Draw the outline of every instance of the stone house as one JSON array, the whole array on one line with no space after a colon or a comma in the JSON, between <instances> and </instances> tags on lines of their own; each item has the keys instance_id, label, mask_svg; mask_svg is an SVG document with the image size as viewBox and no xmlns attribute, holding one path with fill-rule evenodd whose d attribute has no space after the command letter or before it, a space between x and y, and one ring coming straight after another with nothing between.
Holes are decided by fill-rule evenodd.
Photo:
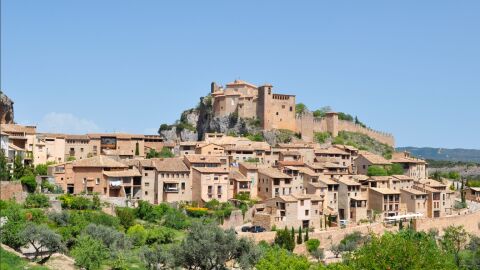
<instances>
[{"instance_id":1,"label":"stone house","mask_svg":"<svg viewBox=\"0 0 480 270\"><path fill-rule=\"evenodd\" d=\"M371 187L368 191L368 210L375 211L383 213L383 217L389 217L398 215L400 210L400 191L387 188L377 188Z\"/></svg>"},{"instance_id":2,"label":"stone house","mask_svg":"<svg viewBox=\"0 0 480 270\"><path fill-rule=\"evenodd\" d=\"M289 195L293 193L294 189L292 177L274 168L260 168L258 171L258 197L264 200L276 197L282 195Z\"/></svg>"},{"instance_id":3,"label":"stone house","mask_svg":"<svg viewBox=\"0 0 480 270\"><path fill-rule=\"evenodd\" d=\"M360 174L367 175L368 169L371 166L376 165L374 166L386 167L392 164L391 162L380 156L366 151L359 151L358 157L355 160L355 166L357 169L357 173Z\"/></svg>"},{"instance_id":4,"label":"stone house","mask_svg":"<svg viewBox=\"0 0 480 270\"><path fill-rule=\"evenodd\" d=\"M229 188L230 184L229 177L229 172L227 168L221 167L194 167L192 171L192 200L201 204L209 201L215 199L221 202L226 202L233 197L233 194L229 194Z\"/></svg>"}]
</instances>

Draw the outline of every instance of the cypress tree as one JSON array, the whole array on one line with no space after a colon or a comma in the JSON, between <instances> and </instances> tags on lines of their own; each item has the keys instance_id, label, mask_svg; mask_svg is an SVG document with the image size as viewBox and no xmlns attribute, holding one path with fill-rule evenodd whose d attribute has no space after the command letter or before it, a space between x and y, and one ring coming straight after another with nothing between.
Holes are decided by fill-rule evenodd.
<instances>
[{"instance_id":1,"label":"cypress tree","mask_svg":"<svg viewBox=\"0 0 480 270\"><path fill-rule=\"evenodd\" d=\"M304 242L307 242L309 239L309 228L307 228L305 233Z\"/></svg>"},{"instance_id":2,"label":"cypress tree","mask_svg":"<svg viewBox=\"0 0 480 270\"><path fill-rule=\"evenodd\" d=\"M299 232L297 238L297 244L300 244L298 245L302 244L303 240L302 242L303 238L302 240L302 229L300 225L299 230Z\"/></svg>"}]
</instances>

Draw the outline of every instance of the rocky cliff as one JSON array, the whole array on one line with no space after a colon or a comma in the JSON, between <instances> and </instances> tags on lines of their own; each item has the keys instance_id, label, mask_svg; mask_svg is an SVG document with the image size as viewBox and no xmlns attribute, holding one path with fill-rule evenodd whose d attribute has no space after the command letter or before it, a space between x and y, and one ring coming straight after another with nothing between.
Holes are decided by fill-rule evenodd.
<instances>
[{"instance_id":1,"label":"rocky cliff","mask_svg":"<svg viewBox=\"0 0 480 270\"><path fill-rule=\"evenodd\" d=\"M9 98L1 91L0 92L0 123L3 124L10 124L14 123L14 118L13 101Z\"/></svg>"},{"instance_id":2,"label":"rocky cliff","mask_svg":"<svg viewBox=\"0 0 480 270\"><path fill-rule=\"evenodd\" d=\"M180 119L171 125L162 124L158 132L167 141L200 141L204 139L205 133L217 132L235 136L241 136L258 135L264 140L271 144L275 144L278 142L287 142L295 139L293 132L284 131L280 130L276 131L265 131L261 130L259 121L254 119L246 119L238 117L238 114L234 113L228 116L222 117L215 117L213 113L211 96L201 97L199 104L195 108L187 110L182 113Z\"/></svg>"}]
</instances>

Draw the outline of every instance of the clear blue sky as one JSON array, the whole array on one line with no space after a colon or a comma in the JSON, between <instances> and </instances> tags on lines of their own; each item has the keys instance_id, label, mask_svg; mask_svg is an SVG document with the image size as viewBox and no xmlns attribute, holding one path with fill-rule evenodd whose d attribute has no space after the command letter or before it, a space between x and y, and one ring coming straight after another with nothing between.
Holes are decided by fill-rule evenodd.
<instances>
[{"instance_id":1,"label":"clear blue sky","mask_svg":"<svg viewBox=\"0 0 480 270\"><path fill-rule=\"evenodd\" d=\"M327 105L355 115L373 128L395 133L398 146L422 146L480 148L480 75L480 1L199 1L98 1L2 0L2 76L1 87L15 102L15 121L25 124L37 124L40 130L80 133L91 131L154 133L163 122L169 123L177 119L182 110L195 106L200 96L208 93L211 80L223 84L238 78L257 84L272 83L276 92L296 94L298 102L303 102L311 109Z\"/></svg>"}]
</instances>

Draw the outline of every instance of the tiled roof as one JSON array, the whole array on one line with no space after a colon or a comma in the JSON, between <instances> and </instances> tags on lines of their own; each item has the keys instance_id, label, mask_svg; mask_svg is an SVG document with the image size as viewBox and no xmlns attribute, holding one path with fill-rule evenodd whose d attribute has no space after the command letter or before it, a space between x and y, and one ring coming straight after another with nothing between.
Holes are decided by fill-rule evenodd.
<instances>
[{"instance_id":1,"label":"tiled roof","mask_svg":"<svg viewBox=\"0 0 480 270\"><path fill-rule=\"evenodd\" d=\"M403 175L393 175L391 176L400 180L413 180L413 178L409 176Z\"/></svg>"},{"instance_id":2,"label":"tiled roof","mask_svg":"<svg viewBox=\"0 0 480 270\"><path fill-rule=\"evenodd\" d=\"M114 137L118 139L144 139L144 135L136 134L118 133L91 133L86 135L91 139L99 139L102 137Z\"/></svg>"},{"instance_id":3,"label":"tiled roof","mask_svg":"<svg viewBox=\"0 0 480 270\"><path fill-rule=\"evenodd\" d=\"M356 180L351 179L347 176L343 176L338 179L338 182L342 183L346 185L353 186L358 186L361 184L355 181Z\"/></svg>"},{"instance_id":4,"label":"tiled roof","mask_svg":"<svg viewBox=\"0 0 480 270\"><path fill-rule=\"evenodd\" d=\"M186 159L191 163L208 163L219 164L221 163L221 159L222 157L217 156L202 155L192 154L188 154L190 155L185 155L185 159ZM226 157L223 157L224 160Z\"/></svg>"},{"instance_id":5,"label":"tiled roof","mask_svg":"<svg viewBox=\"0 0 480 270\"><path fill-rule=\"evenodd\" d=\"M277 169L273 168L260 168L258 172L272 178L290 178L292 177L282 172Z\"/></svg>"},{"instance_id":6,"label":"tiled roof","mask_svg":"<svg viewBox=\"0 0 480 270\"><path fill-rule=\"evenodd\" d=\"M201 173L223 173L228 174L229 172L227 168L223 167L195 167L192 169L199 171Z\"/></svg>"},{"instance_id":7,"label":"tiled roof","mask_svg":"<svg viewBox=\"0 0 480 270\"><path fill-rule=\"evenodd\" d=\"M134 167L133 169L124 170L116 171L104 171L104 175L105 175L109 177L140 177L141 175L137 168Z\"/></svg>"},{"instance_id":8,"label":"tiled roof","mask_svg":"<svg viewBox=\"0 0 480 270\"><path fill-rule=\"evenodd\" d=\"M385 194L400 194L400 192L399 191L388 188L374 188L372 187L369 189L378 193Z\"/></svg>"},{"instance_id":9,"label":"tiled roof","mask_svg":"<svg viewBox=\"0 0 480 270\"><path fill-rule=\"evenodd\" d=\"M359 154L360 155L362 156L368 161L372 164L377 165L390 165L391 163L391 162L380 156L366 151L360 151Z\"/></svg>"},{"instance_id":10,"label":"tiled roof","mask_svg":"<svg viewBox=\"0 0 480 270\"><path fill-rule=\"evenodd\" d=\"M232 169L230 172L229 177L232 179L234 179L238 181L250 181L245 177L247 176L245 176L237 170L236 169Z\"/></svg>"},{"instance_id":11,"label":"tiled roof","mask_svg":"<svg viewBox=\"0 0 480 270\"><path fill-rule=\"evenodd\" d=\"M182 159L178 158L165 158L163 159L152 159L154 165L157 171L162 172L189 172L189 170Z\"/></svg>"},{"instance_id":12,"label":"tiled roof","mask_svg":"<svg viewBox=\"0 0 480 270\"><path fill-rule=\"evenodd\" d=\"M128 166L113 159L112 158L101 155L97 156L85 159L77 160L73 162L73 167L91 167L112 168L127 168Z\"/></svg>"},{"instance_id":13,"label":"tiled roof","mask_svg":"<svg viewBox=\"0 0 480 270\"><path fill-rule=\"evenodd\" d=\"M404 192L416 195L426 195L426 193L416 189L410 188L404 188L406 189L401 189L401 192Z\"/></svg>"},{"instance_id":14,"label":"tiled roof","mask_svg":"<svg viewBox=\"0 0 480 270\"><path fill-rule=\"evenodd\" d=\"M315 150L315 154L323 154L340 155L350 155L350 154L336 147L330 147L328 148L316 148Z\"/></svg>"},{"instance_id":15,"label":"tiled roof","mask_svg":"<svg viewBox=\"0 0 480 270\"><path fill-rule=\"evenodd\" d=\"M10 133L24 133L30 135L32 135L36 133L36 127L34 126L26 126L14 124L2 124L1 128L3 132Z\"/></svg>"}]
</instances>

